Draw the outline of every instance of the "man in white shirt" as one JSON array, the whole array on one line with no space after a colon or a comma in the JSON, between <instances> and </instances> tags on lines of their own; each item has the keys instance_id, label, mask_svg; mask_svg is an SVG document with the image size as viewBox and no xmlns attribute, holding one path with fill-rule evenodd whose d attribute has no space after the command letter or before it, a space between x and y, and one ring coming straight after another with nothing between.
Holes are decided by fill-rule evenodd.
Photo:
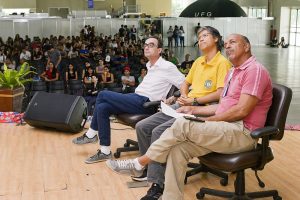
<instances>
[{"instance_id":1,"label":"man in white shirt","mask_svg":"<svg viewBox=\"0 0 300 200\"><path fill-rule=\"evenodd\" d=\"M100 141L100 148L95 155L92 156L84 161L88 164L107 160L111 158L112 156L110 149L111 140L110 124L109 117L113 114L123 114L121 113L140 114L147 113L151 114L152 111L148 110L143 107L143 104L148 101L164 100L173 84L179 89L184 80L184 76L177 68L174 64L163 59L160 55L162 51L162 42L158 37L152 36L145 41L144 48L144 55L148 58L149 62L147 63L148 73L144 78L142 83L136 88L135 93L124 94L108 91L103 91L98 94L92 121L89 130L83 135L77 138L73 139L73 143L78 144L84 144L98 141L97 140L97 133Z\"/></svg>"},{"instance_id":2,"label":"man in white shirt","mask_svg":"<svg viewBox=\"0 0 300 200\"><path fill-rule=\"evenodd\" d=\"M31 60L31 54L29 50L28 52L28 47L24 47L26 48L23 48L21 53L20 54L20 60L22 60L22 59L28 62Z\"/></svg>"}]
</instances>

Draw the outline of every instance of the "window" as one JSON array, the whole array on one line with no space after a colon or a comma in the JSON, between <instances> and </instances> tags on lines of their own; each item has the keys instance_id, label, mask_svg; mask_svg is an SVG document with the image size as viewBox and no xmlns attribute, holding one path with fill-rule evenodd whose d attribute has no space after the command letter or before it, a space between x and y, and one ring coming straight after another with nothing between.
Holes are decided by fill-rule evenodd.
<instances>
[{"instance_id":1,"label":"window","mask_svg":"<svg viewBox=\"0 0 300 200\"><path fill-rule=\"evenodd\" d=\"M300 46L300 9L291 9L290 27L290 31L289 40L290 45L299 46Z\"/></svg>"},{"instance_id":2,"label":"window","mask_svg":"<svg viewBox=\"0 0 300 200\"><path fill-rule=\"evenodd\" d=\"M267 9L265 8L251 8L250 6L248 13L248 17L263 18L267 17Z\"/></svg>"}]
</instances>

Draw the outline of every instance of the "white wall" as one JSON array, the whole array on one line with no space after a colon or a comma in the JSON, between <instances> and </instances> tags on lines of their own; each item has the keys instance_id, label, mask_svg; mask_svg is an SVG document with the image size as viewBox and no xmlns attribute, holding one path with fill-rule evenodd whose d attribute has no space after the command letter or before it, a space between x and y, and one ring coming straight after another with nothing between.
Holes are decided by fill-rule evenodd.
<instances>
[{"instance_id":1,"label":"white wall","mask_svg":"<svg viewBox=\"0 0 300 200\"><path fill-rule=\"evenodd\" d=\"M0 20L0 28L1 26L0 35L5 41L9 36L13 37L18 33L22 36L29 35L31 38L35 36L48 37L51 35L62 35L66 36L79 35L81 29L86 25L95 26L96 35L102 33L106 35L111 35L117 33L122 24L130 27L134 25L139 28L139 19L57 19L59 18L53 19L50 18L46 19L29 19L21 21L17 19L5 20ZM163 18L163 37L167 38L166 33L170 25L174 27L176 25L180 26L182 25L185 31L185 46L191 46L195 43L196 39L194 31L196 25L200 22L202 27L208 25L217 28L225 39L230 33L238 33L243 34L248 37L253 45L264 45L268 43L268 37L270 22L259 19L247 18ZM167 45L167 40L165 40L165 45Z\"/></svg>"},{"instance_id":2,"label":"white wall","mask_svg":"<svg viewBox=\"0 0 300 200\"><path fill-rule=\"evenodd\" d=\"M225 38L232 33L237 33L242 34L248 37L252 45L266 45L269 41L269 28L272 21L268 21L260 19L250 18L246 18L240 17L242 18L167 18L163 20L163 34L164 38L167 38L167 31L170 25L174 27L176 25L180 26L182 25L185 31L185 43L187 46L191 46L195 43L196 39L194 31L196 26L200 21L201 26L212 26L218 29L221 35ZM164 45L167 45L167 40L164 40Z\"/></svg>"}]
</instances>

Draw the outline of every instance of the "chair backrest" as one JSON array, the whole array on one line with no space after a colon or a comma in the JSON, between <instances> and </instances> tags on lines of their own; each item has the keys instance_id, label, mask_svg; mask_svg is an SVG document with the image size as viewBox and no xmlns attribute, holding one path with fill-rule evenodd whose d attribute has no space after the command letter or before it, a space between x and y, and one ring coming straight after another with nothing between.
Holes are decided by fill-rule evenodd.
<instances>
[{"instance_id":1,"label":"chair backrest","mask_svg":"<svg viewBox=\"0 0 300 200\"><path fill-rule=\"evenodd\" d=\"M173 84L169 91L167 95L167 99L168 98L174 95L175 92L178 91L178 88L175 86Z\"/></svg>"},{"instance_id":2,"label":"chair backrest","mask_svg":"<svg viewBox=\"0 0 300 200\"><path fill-rule=\"evenodd\" d=\"M32 91L46 91L46 83L43 81L33 81L32 84Z\"/></svg>"},{"instance_id":3,"label":"chair backrest","mask_svg":"<svg viewBox=\"0 0 300 200\"><path fill-rule=\"evenodd\" d=\"M60 80L57 81L49 82L50 90L63 90L64 88L64 82Z\"/></svg>"},{"instance_id":4,"label":"chair backrest","mask_svg":"<svg viewBox=\"0 0 300 200\"><path fill-rule=\"evenodd\" d=\"M280 132L276 135L271 137L270 140L279 140L283 137L285 125L286 120L289 107L292 97L292 90L289 88L285 86L278 84L273 83L273 95L272 104L267 115L266 126L274 126L278 128Z\"/></svg>"},{"instance_id":5,"label":"chair backrest","mask_svg":"<svg viewBox=\"0 0 300 200\"><path fill-rule=\"evenodd\" d=\"M83 84L81 80L70 80L69 83L69 88L72 90L76 90L83 89Z\"/></svg>"}]
</instances>

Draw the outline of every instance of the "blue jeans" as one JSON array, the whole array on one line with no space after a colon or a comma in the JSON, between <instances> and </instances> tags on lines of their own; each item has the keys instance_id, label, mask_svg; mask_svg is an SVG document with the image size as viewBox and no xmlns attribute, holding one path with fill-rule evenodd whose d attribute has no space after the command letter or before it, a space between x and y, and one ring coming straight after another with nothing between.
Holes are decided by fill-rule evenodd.
<instances>
[{"instance_id":1,"label":"blue jeans","mask_svg":"<svg viewBox=\"0 0 300 200\"><path fill-rule=\"evenodd\" d=\"M91 128L94 130L98 130L98 134L100 142L100 145L106 146L110 146L111 142L110 121L109 119L110 115L117 114L127 113L132 114L151 114L153 110L148 110L143 107L143 104L149 100L148 98L134 93L123 94L110 91L101 91L98 95L96 101L95 107L91 124Z\"/></svg>"}]
</instances>

